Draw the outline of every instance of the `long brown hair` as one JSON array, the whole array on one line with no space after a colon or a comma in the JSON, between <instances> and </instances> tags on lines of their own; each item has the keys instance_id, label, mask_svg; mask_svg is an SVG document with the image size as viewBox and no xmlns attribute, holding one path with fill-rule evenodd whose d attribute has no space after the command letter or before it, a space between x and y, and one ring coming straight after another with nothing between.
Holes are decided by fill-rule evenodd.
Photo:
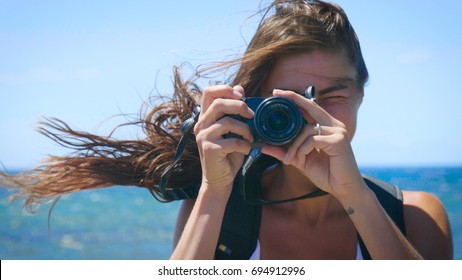
<instances>
[{"instance_id":1,"label":"long brown hair","mask_svg":"<svg viewBox=\"0 0 462 280\"><path fill-rule=\"evenodd\" d=\"M196 83L199 78L208 78L216 72L225 73L228 77L225 82L235 85L242 85L249 96L258 95L262 84L271 70L277 59L287 55L317 50L344 51L357 71L356 84L362 88L368 79L368 73L362 55L358 39L344 11L338 5L317 1L293 0L277 0L261 11L262 18L255 34L242 57L198 69L191 79L183 80L180 67L174 67L173 93L170 97L158 96L153 104L140 119L123 125L132 125L141 126L145 134L144 139L130 140L118 140L110 136L100 136L75 130L61 120L54 118L46 119L38 129L41 133L61 145L71 149L72 153L66 156L54 156L47 158L44 164L36 168L14 175L0 173L0 185L17 190L13 198L25 197L24 206L31 211L33 206L57 200L61 195L78 191L108 187L116 185L141 187L149 189L160 200L158 185L162 173L173 161L177 144L181 136L180 126L191 114L194 108L200 103L202 90ZM183 156L169 182L172 186L182 186L186 184L199 184L201 179L201 170L197 148L193 142L187 148ZM237 66L235 73L228 73Z\"/></svg>"}]
</instances>

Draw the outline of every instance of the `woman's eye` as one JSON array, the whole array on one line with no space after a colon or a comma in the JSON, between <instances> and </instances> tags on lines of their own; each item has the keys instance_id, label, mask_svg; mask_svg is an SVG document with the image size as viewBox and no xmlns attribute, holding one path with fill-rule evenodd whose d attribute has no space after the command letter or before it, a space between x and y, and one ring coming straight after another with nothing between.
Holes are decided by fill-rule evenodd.
<instances>
[{"instance_id":1,"label":"woman's eye","mask_svg":"<svg viewBox=\"0 0 462 280\"><path fill-rule=\"evenodd\" d=\"M325 96L320 99L320 101L329 101L327 102L339 101L345 99L345 96L337 95L334 95L330 96Z\"/></svg>"}]
</instances>

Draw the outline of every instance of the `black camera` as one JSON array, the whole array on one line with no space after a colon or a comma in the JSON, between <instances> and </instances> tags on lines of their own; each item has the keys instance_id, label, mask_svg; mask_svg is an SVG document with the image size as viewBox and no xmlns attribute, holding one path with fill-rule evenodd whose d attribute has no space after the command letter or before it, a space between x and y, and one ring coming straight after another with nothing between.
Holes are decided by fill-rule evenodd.
<instances>
[{"instance_id":1,"label":"black camera","mask_svg":"<svg viewBox=\"0 0 462 280\"><path fill-rule=\"evenodd\" d=\"M255 97L251 98L243 98L242 100L246 103L248 107L254 111L254 117L251 119L244 118L238 115L232 115L233 118L242 121L248 125L254 138L252 145L255 148L259 148L265 144L277 146L285 145L291 142L300 132L302 128L306 123L298 106L290 99L282 97L270 97L268 98ZM225 135L225 138L234 137L240 137L235 134L231 133Z\"/></svg>"}]
</instances>

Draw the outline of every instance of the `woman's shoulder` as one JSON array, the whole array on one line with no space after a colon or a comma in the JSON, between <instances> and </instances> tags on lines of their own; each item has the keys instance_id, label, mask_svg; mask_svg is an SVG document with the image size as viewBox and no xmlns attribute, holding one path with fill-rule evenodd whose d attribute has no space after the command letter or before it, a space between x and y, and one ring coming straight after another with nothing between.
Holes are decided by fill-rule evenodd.
<instances>
[{"instance_id":1,"label":"woman's shoulder","mask_svg":"<svg viewBox=\"0 0 462 280\"><path fill-rule=\"evenodd\" d=\"M403 191L403 203L405 207L416 207L431 212L436 211L440 211L444 210L444 207L440 200L434 195L430 193L421 191Z\"/></svg>"},{"instance_id":2,"label":"woman's shoulder","mask_svg":"<svg viewBox=\"0 0 462 280\"><path fill-rule=\"evenodd\" d=\"M427 217L436 222L440 221L441 222L447 221L447 214L444 206L442 202L434 195L430 193L421 191L403 191L403 201L405 216L407 215L411 218L418 220L418 221L425 217Z\"/></svg>"},{"instance_id":3,"label":"woman's shoulder","mask_svg":"<svg viewBox=\"0 0 462 280\"><path fill-rule=\"evenodd\" d=\"M440 200L434 195L426 192L418 191L403 191L404 217L406 229L406 234L409 240L418 250L424 258L431 259L448 259L452 258L452 237L448 217L444 206Z\"/></svg>"}]
</instances>

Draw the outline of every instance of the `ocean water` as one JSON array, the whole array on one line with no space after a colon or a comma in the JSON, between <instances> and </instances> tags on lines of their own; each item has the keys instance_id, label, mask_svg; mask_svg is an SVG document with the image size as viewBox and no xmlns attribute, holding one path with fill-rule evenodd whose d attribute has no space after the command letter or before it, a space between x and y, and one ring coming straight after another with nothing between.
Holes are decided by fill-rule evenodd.
<instances>
[{"instance_id":1,"label":"ocean water","mask_svg":"<svg viewBox=\"0 0 462 280\"><path fill-rule=\"evenodd\" d=\"M62 197L54 208L50 219L48 219L49 205L42 206L35 214L31 214L22 209L20 200L12 203L8 201L9 192L0 187L0 259L68 259L72 260L81 259L91 260L96 259L128 259L132 260L145 259L168 259L171 252L173 231L179 203L159 203L146 190L134 187L114 187L106 189L76 193ZM406 190L423 190L434 194L443 202L449 215L454 241L455 259L462 259L462 168L438 168L361 168L363 173L382 179L397 185Z\"/></svg>"}]
</instances>

